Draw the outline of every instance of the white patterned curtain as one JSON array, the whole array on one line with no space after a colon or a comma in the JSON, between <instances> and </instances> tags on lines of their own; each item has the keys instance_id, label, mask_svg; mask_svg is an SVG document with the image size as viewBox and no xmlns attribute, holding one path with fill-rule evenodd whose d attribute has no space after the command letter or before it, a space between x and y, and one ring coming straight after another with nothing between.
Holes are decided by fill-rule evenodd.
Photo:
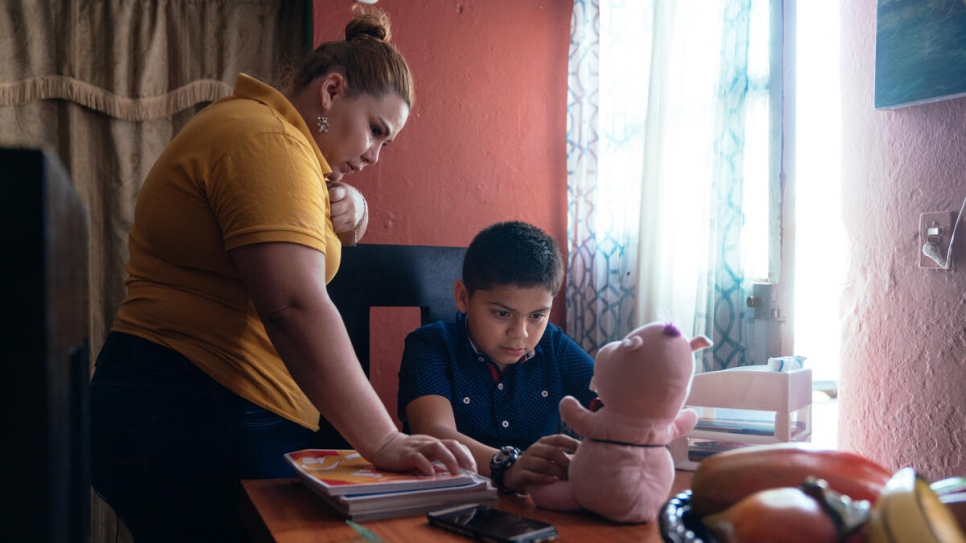
<instances>
[{"instance_id":1,"label":"white patterned curtain","mask_svg":"<svg viewBox=\"0 0 966 543\"><path fill-rule=\"evenodd\" d=\"M742 269L741 235L745 217L742 209L749 93L761 89L760 78L750 77L748 49L752 0L575 0L572 24L568 113L568 332L590 353L647 321L670 320L690 334L707 334L716 345L702 353L704 370L755 363L747 351L753 328L753 313L743 304L751 288Z\"/></svg>"}]
</instances>

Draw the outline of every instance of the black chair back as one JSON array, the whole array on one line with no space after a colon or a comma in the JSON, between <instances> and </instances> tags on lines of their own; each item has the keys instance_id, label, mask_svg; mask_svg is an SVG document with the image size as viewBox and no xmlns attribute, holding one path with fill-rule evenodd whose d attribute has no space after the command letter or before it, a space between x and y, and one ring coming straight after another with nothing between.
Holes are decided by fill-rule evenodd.
<instances>
[{"instance_id":1,"label":"black chair back","mask_svg":"<svg viewBox=\"0 0 966 543\"><path fill-rule=\"evenodd\" d=\"M354 247L343 248L340 270L326 290L340 312L354 348L367 377L370 373L370 308L375 307L415 307L420 309L420 324L426 324L440 320L453 321L457 311L453 295L453 282L460 278L466 247L447 247L373 244L361 244ZM348 444L323 417L320 421L320 448L349 448Z\"/></svg>"}]
</instances>

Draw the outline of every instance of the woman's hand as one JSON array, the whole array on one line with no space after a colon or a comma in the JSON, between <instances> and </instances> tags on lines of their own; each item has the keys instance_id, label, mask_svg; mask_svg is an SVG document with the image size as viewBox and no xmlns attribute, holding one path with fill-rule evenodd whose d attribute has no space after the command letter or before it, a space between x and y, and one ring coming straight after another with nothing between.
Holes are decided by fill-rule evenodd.
<instances>
[{"instance_id":1,"label":"woman's hand","mask_svg":"<svg viewBox=\"0 0 966 543\"><path fill-rule=\"evenodd\" d=\"M520 493L524 492L530 485L551 483L559 479L567 479L567 473L572 453L579 447L579 441L562 433L543 437L528 448L504 475L504 485L509 489Z\"/></svg>"},{"instance_id":2,"label":"woman's hand","mask_svg":"<svg viewBox=\"0 0 966 543\"><path fill-rule=\"evenodd\" d=\"M439 461L452 473L458 473L463 469L476 472L477 466L468 448L453 439L439 439L422 434L408 435L398 432L383 439L384 443L379 445L371 461L377 468L389 471L406 472L415 469L431 476L434 472L432 461Z\"/></svg>"},{"instance_id":3,"label":"woman's hand","mask_svg":"<svg viewBox=\"0 0 966 543\"><path fill-rule=\"evenodd\" d=\"M331 219L335 231L344 245L349 246L356 244L362 237L368 225L368 207L364 197L358 189L350 185L340 182L327 182L330 203Z\"/></svg>"}]
</instances>

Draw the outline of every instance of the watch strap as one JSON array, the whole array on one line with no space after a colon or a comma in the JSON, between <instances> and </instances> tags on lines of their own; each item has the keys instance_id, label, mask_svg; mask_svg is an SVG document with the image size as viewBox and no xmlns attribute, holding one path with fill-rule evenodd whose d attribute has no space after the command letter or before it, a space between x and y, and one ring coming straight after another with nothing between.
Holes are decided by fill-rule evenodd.
<instances>
[{"instance_id":1,"label":"watch strap","mask_svg":"<svg viewBox=\"0 0 966 543\"><path fill-rule=\"evenodd\" d=\"M523 451L511 446L504 446L499 449L492 458L490 464L490 475L494 485L501 493L512 493L514 492L505 486L504 479L506 473L519 458Z\"/></svg>"}]
</instances>

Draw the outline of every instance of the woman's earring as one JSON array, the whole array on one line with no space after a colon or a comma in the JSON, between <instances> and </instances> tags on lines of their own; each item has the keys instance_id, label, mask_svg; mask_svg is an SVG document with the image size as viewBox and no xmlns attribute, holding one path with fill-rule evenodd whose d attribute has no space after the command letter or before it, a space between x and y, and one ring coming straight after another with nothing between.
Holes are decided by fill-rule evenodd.
<instances>
[{"instance_id":1,"label":"woman's earring","mask_svg":"<svg viewBox=\"0 0 966 543\"><path fill-rule=\"evenodd\" d=\"M327 116L323 113L324 114L319 115L317 121L318 131L321 133L328 133L329 129Z\"/></svg>"}]
</instances>

